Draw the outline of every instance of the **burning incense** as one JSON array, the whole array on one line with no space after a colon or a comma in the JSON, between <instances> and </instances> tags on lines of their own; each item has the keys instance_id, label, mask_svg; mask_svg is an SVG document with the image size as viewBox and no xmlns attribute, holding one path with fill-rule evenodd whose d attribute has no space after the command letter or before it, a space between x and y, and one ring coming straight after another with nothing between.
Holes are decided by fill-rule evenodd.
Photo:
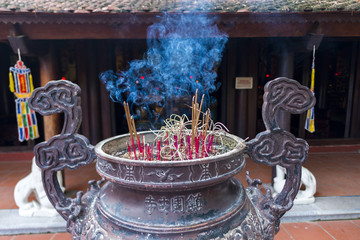
<instances>
[{"instance_id":1,"label":"burning incense","mask_svg":"<svg viewBox=\"0 0 360 240\"><path fill-rule=\"evenodd\" d=\"M134 119L132 115L131 118L131 125L133 133L134 134L136 139L139 140L136 129Z\"/></svg>"},{"instance_id":2,"label":"burning incense","mask_svg":"<svg viewBox=\"0 0 360 240\"><path fill-rule=\"evenodd\" d=\"M197 133L197 128L201 112L201 110L204 98L204 94L203 94L201 99L200 106L199 105L197 102L197 98L198 90L196 90L196 93L194 99L193 97L192 108L192 133L191 144L191 148L193 148L195 136Z\"/></svg>"},{"instance_id":3,"label":"burning incense","mask_svg":"<svg viewBox=\"0 0 360 240\"><path fill-rule=\"evenodd\" d=\"M137 144L139 151L139 158L141 157L141 153L143 153L143 149L142 147L140 138L139 138L137 133L133 116L130 113L129 105L124 100L124 104L123 102L126 118L126 119L128 126L131 144L131 147L133 151L135 160L137 160L136 145ZM130 152L129 155L131 156Z\"/></svg>"},{"instance_id":4,"label":"burning incense","mask_svg":"<svg viewBox=\"0 0 360 240\"><path fill-rule=\"evenodd\" d=\"M185 115L180 116L173 114L164 121L164 126L157 132L153 132L156 137L152 141L147 143L144 135L138 135L136 130L134 118L130 113L129 105L124 101L124 108L129 130L130 141L126 143L129 156L130 159L152 161L170 161L189 160L216 155L225 151L229 148L225 146L222 138L227 130L225 126L221 123L214 123L211 118L211 114L209 109L204 112L201 111L204 99L203 94L200 103L197 102L198 94L197 90L195 95L192 99L192 116L191 120Z\"/></svg>"},{"instance_id":5,"label":"burning incense","mask_svg":"<svg viewBox=\"0 0 360 240\"><path fill-rule=\"evenodd\" d=\"M126 118L129 131L130 137L130 138L134 137L132 135L132 124L130 118L131 120L131 117L129 109L128 102L127 104L124 100L124 104L123 102Z\"/></svg>"}]
</instances>

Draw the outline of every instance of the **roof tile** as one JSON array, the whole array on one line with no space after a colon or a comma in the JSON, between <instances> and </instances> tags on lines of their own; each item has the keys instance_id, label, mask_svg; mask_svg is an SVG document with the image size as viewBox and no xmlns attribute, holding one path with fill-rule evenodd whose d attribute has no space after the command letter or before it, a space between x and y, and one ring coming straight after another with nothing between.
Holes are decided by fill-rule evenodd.
<instances>
[{"instance_id":1,"label":"roof tile","mask_svg":"<svg viewBox=\"0 0 360 240\"><path fill-rule=\"evenodd\" d=\"M77 9L79 10L75 10L74 13L90 13L90 11L81 9Z\"/></svg>"},{"instance_id":2,"label":"roof tile","mask_svg":"<svg viewBox=\"0 0 360 240\"><path fill-rule=\"evenodd\" d=\"M147 12L154 13L159 13L163 11L187 13L192 12L212 12L238 14L239 16L236 21L249 21L262 22L284 21L278 13L296 13L311 12L311 14L304 14L309 16L309 21L315 21L313 16L319 16L326 21L338 21L332 17L335 15L340 16L347 21L360 21L360 15L354 20L353 17L356 13L360 13L360 0L276 0L61 0L60 0L0 0L1 23L18 22L25 23L44 23L57 22L72 23L76 21L79 23L87 23L91 22L100 23L116 23L120 20L117 14L126 13L144 13L140 15L146 16ZM291 21L300 21L301 18L291 18L291 14L286 14ZM140 21L147 24L151 22L150 18L144 18ZM258 17L248 19L249 13L255 13ZM274 18L270 19L268 13L273 13ZM328 14L312 14L325 11ZM22 13L13 16L10 12ZM35 19L32 13L39 13ZM79 14L76 16L69 18L71 14ZM110 13L105 18L103 13ZM338 14L345 12L349 14Z\"/></svg>"},{"instance_id":3,"label":"roof tile","mask_svg":"<svg viewBox=\"0 0 360 240\"><path fill-rule=\"evenodd\" d=\"M201 0L148 0L4 0L0 2L0 9L7 9L11 11L22 12L32 11L37 12L68 12L79 13L86 9L92 12L141 12L174 11L184 11L189 12L193 11L228 12L293 12L302 12L311 11L315 12L330 11L360 11L360 0L265 0Z\"/></svg>"}]
</instances>

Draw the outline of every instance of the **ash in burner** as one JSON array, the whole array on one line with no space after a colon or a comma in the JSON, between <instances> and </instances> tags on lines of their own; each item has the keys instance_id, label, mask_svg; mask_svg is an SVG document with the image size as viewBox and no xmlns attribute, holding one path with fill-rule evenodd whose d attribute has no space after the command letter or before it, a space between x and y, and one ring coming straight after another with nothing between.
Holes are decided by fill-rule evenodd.
<instances>
[{"instance_id":1,"label":"ash in burner","mask_svg":"<svg viewBox=\"0 0 360 240\"><path fill-rule=\"evenodd\" d=\"M160 115L158 108L164 108L173 99L177 99L183 96L190 96L195 94L196 90L205 96L203 105L206 109L211 101L210 94L218 88L221 83L216 83L217 74L215 69L221 60L222 52L227 41L227 35L219 30L216 24L216 17L205 13L174 13L170 14L164 14L159 17L159 22L149 26L147 35L148 51L144 54L144 58L140 60L135 60L130 63L130 68L126 71L118 72L108 71L100 74L100 79L104 82L112 100L122 103L124 100L130 104L130 110L137 108L144 109L147 114L137 115L133 116L137 120L142 120L141 117L149 119L153 125L156 121L160 122L164 119Z\"/></svg>"}]
</instances>

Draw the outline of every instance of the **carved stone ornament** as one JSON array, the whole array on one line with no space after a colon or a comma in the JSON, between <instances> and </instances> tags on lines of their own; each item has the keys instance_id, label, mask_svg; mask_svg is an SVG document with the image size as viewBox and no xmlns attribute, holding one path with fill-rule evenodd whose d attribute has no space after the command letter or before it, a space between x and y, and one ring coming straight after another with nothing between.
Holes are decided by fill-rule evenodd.
<instances>
[{"instance_id":1,"label":"carved stone ornament","mask_svg":"<svg viewBox=\"0 0 360 240\"><path fill-rule=\"evenodd\" d=\"M116 156L112 153L125 148L129 135L127 134L103 140L94 147L84 136L76 134L81 122L80 87L68 81L55 81L48 83L45 87L36 89L29 101L32 108L43 115L64 112L64 126L61 134L53 137L49 141L37 144L35 150L37 165L41 168L44 187L50 201L67 222L67 229L72 235L73 239L187 239L253 239L257 240L272 239L278 230L281 216L292 207L294 199L300 187L301 167L307 156L308 144L303 140L280 128L275 119L280 109L295 114L299 114L314 106L315 99L310 90L297 82L286 78L278 78L266 84L262 113L266 129L244 146L243 140L228 133L224 139L235 147L228 152L215 156L192 160L168 162L132 160ZM261 180L252 178L247 174L248 187L245 189L235 177L245 166L245 152L255 161L272 166L278 165L285 168L288 176L282 190L274 199L268 189L265 194L260 190ZM73 169L90 163L96 159L97 172L106 182L101 186L102 182L89 181L90 188L85 194L78 192L76 198L72 199L65 196L59 186L55 172L67 168ZM147 139L153 137L153 132L141 132Z\"/></svg>"}]
</instances>

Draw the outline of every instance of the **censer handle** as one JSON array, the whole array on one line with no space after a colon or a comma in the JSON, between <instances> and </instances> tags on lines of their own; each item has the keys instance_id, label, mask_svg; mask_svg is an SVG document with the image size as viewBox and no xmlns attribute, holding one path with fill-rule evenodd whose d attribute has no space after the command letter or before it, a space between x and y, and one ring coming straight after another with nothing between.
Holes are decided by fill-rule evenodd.
<instances>
[{"instance_id":1,"label":"censer handle","mask_svg":"<svg viewBox=\"0 0 360 240\"><path fill-rule=\"evenodd\" d=\"M75 169L81 166L89 164L96 159L94 148L89 142L87 138L81 135L77 134L78 129L81 123L82 117L82 113L80 103L80 96L81 90L78 85L66 80L50 81L46 86L35 89L32 95L29 99L29 106L35 111L43 115L49 115L64 112L64 124L61 134L54 136L47 141L37 144L34 148L36 162L42 172L42 179L45 191L51 203L65 220L68 220L68 227L72 220L80 214L82 208L81 199L82 192L78 192L76 199L67 198L61 189L57 178L56 173L66 168Z\"/></svg>"},{"instance_id":2,"label":"censer handle","mask_svg":"<svg viewBox=\"0 0 360 240\"><path fill-rule=\"evenodd\" d=\"M301 181L301 166L307 158L308 148L307 142L280 128L277 122L276 117L280 109L287 111L293 114L300 114L313 107L316 101L314 95L307 87L300 85L297 81L282 77L271 81L265 85L264 101L262 109L262 114L264 123L267 130L258 134L255 138L247 143L247 153L255 162L264 163L269 166L274 166L279 165L287 169L287 176L285 185L280 193L273 199L269 189L265 195L258 189L261 182L259 179L252 180L248 175L247 177L248 183L247 192L254 203L267 219L271 222L276 222L278 227L280 217L292 207L295 198L299 190Z\"/></svg>"}]
</instances>

